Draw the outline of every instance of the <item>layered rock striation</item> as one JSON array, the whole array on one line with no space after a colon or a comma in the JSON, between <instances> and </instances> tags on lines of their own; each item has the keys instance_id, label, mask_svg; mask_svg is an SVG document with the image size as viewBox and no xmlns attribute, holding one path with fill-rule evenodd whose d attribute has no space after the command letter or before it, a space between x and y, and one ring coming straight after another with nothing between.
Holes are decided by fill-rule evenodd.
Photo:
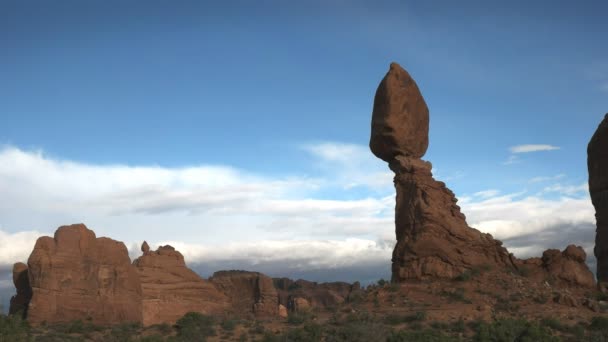
<instances>
[{"instance_id":1,"label":"layered rock striation","mask_svg":"<svg viewBox=\"0 0 608 342\"><path fill-rule=\"evenodd\" d=\"M229 298L208 281L203 279L197 274L186 266L183 255L171 246L161 246L155 251L151 251L145 240L141 247L143 254L133 262L139 276L142 289L142 318L144 326L163 323L173 323L188 312L197 312L214 315L221 314L229 308L230 302Z\"/></svg>"},{"instance_id":2,"label":"layered rock striation","mask_svg":"<svg viewBox=\"0 0 608 342\"><path fill-rule=\"evenodd\" d=\"M587 150L587 162L589 177L589 189L593 205L596 212L596 232L594 253L597 260L597 271L596 273L599 287L603 290L607 290L608 284L608 113L600 124L589 142Z\"/></svg>"},{"instance_id":3,"label":"layered rock striation","mask_svg":"<svg viewBox=\"0 0 608 342\"><path fill-rule=\"evenodd\" d=\"M97 324L113 324L125 322L142 322L141 302L142 294L139 276L132 265L124 243L103 237L97 238L95 233L82 224L59 227L52 238L47 236L38 239L28 261L27 271L31 295L27 310L27 318L30 323L36 324L44 322L50 323L65 322L80 319L90 321Z\"/></svg>"},{"instance_id":4,"label":"layered rock striation","mask_svg":"<svg viewBox=\"0 0 608 342\"><path fill-rule=\"evenodd\" d=\"M232 271L217 271L208 279L230 298L232 309L236 312L252 312L257 317L269 317L279 315L279 299L277 291L271 278L261 273L257 272L241 271L234 270Z\"/></svg>"}]
</instances>

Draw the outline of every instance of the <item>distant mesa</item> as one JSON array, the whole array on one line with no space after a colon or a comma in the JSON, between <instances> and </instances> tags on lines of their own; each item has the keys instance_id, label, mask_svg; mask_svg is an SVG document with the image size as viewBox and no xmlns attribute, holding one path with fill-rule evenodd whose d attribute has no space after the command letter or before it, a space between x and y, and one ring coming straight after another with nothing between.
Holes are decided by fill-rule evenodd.
<instances>
[{"instance_id":1,"label":"distant mesa","mask_svg":"<svg viewBox=\"0 0 608 342\"><path fill-rule=\"evenodd\" d=\"M588 157L587 161L589 177L589 189L591 197L596 213L596 224L597 224L594 253L597 259L597 272L598 284L603 291L608 290L608 113L604 118L593 135L588 145L587 152Z\"/></svg>"}]
</instances>

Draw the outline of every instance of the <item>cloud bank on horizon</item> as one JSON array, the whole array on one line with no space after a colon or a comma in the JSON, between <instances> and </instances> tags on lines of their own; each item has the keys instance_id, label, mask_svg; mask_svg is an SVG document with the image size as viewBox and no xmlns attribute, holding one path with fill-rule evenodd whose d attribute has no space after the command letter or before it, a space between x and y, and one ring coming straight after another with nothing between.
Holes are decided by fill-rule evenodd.
<instances>
[{"instance_id":1,"label":"cloud bank on horizon","mask_svg":"<svg viewBox=\"0 0 608 342\"><path fill-rule=\"evenodd\" d=\"M146 240L152 245L171 244L184 254L188 263L205 276L216 270L212 267L237 268L266 271L272 275L311 276L317 280L331 280L332 276L344 277L336 280L368 280L388 276L392 249L394 245L394 192L391 173L383 163L378 163L365 146L332 142L303 144L293 153L304 153L313 158L312 168L321 166L321 172L313 178L304 173L279 176L262 175L223 165L204 165L176 168L153 166L93 165L49 157L42 152L6 147L0 150L0 186L3 190L3 200L0 205L0 269L8 270L15 261L26 261L37 236L52 233L59 225L84 222L100 236L107 236L125 242L133 258L138 256L141 241ZM514 193L503 193L498 189L481 190L461 196L459 201L470 225L501 239L518 258L538 255L546 248L564 248L566 243L575 243L583 246L592 260L594 213L586 185L567 185L564 175L531 178L528 183L537 186ZM351 270L350 274L339 274L339 270Z\"/></svg>"}]
</instances>

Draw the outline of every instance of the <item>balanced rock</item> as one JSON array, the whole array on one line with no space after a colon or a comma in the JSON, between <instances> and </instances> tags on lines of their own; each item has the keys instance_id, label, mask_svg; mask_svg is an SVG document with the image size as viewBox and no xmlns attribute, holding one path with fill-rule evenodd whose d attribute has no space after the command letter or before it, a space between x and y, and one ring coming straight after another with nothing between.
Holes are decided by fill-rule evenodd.
<instances>
[{"instance_id":1,"label":"balanced rock","mask_svg":"<svg viewBox=\"0 0 608 342\"><path fill-rule=\"evenodd\" d=\"M186 265L183 255L170 246L161 246L155 251L150 251L145 241L142 247L143 255L133 261L139 275L143 292L142 316L144 326L165 323L174 323L188 312L198 312L206 314L221 314L227 309L230 303L228 298L211 283L203 279L190 269Z\"/></svg>"},{"instance_id":2,"label":"balanced rock","mask_svg":"<svg viewBox=\"0 0 608 342\"><path fill-rule=\"evenodd\" d=\"M141 246L141 250L144 254L149 252L150 250L150 248L147 242L145 241L144 241Z\"/></svg>"},{"instance_id":3,"label":"balanced rock","mask_svg":"<svg viewBox=\"0 0 608 342\"><path fill-rule=\"evenodd\" d=\"M238 271L217 271L208 279L214 284L231 299L232 308L238 312L252 313L257 317L271 317L279 315L279 304L278 295L273 283L272 278L258 272Z\"/></svg>"},{"instance_id":4,"label":"balanced rock","mask_svg":"<svg viewBox=\"0 0 608 342\"><path fill-rule=\"evenodd\" d=\"M591 197L596 213L596 224L597 224L594 253L597 259L597 277L600 288L605 289L608 285L608 115L607 113L589 142L587 150L588 157L587 161L589 177L589 189Z\"/></svg>"},{"instance_id":5,"label":"balanced rock","mask_svg":"<svg viewBox=\"0 0 608 342\"><path fill-rule=\"evenodd\" d=\"M14 264L13 269L13 281L17 294L10 299L9 314L13 315L16 314L20 314L23 318L27 317L27 309L32 296L32 290L29 283L28 268L26 264L19 262Z\"/></svg>"},{"instance_id":6,"label":"balanced rock","mask_svg":"<svg viewBox=\"0 0 608 342\"><path fill-rule=\"evenodd\" d=\"M502 245L489 234L484 234L468 226L464 216L456 204L457 200L452 192L441 182L436 181L432 176L430 163L420 159L424 154L428 146L429 115L427 106L415 82L406 71L396 63L392 63L389 71L380 84L376 92L372 117L372 129L370 141L370 149L377 157L389 162L389 167L395 174L394 182L396 189L396 209L395 218L397 243L393 252L392 263L392 280L398 282L408 279L419 279L429 277L452 278L476 266L484 265L511 268L516 267L514 259Z\"/></svg>"},{"instance_id":7,"label":"balanced rock","mask_svg":"<svg viewBox=\"0 0 608 342\"><path fill-rule=\"evenodd\" d=\"M65 322L76 320L88 320L93 323L102 325L130 322L141 322L141 286L136 270L131 264L126 247L123 243L104 237L96 238L95 233L82 224L62 226L55 233L53 238L44 236L38 239L28 261L28 270L32 296L28 306L27 319L31 324Z\"/></svg>"},{"instance_id":8,"label":"balanced rock","mask_svg":"<svg viewBox=\"0 0 608 342\"><path fill-rule=\"evenodd\" d=\"M429 111L416 83L409 74L398 63L391 63L389 71L379 85L375 95L373 109L371 128L370 149L377 157L387 162L392 161L397 155L409 156L415 158L421 158L425 153L428 147L429 119Z\"/></svg>"}]
</instances>

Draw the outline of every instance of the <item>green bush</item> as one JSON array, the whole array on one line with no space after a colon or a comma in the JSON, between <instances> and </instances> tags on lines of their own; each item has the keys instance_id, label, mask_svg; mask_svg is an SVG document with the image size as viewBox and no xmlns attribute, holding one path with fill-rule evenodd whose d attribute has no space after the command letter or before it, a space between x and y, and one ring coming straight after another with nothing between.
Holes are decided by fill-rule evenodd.
<instances>
[{"instance_id":1,"label":"green bush","mask_svg":"<svg viewBox=\"0 0 608 342\"><path fill-rule=\"evenodd\" d=\"M236 327L238 324L238 320L232 319L225 319L221 321L220 325L223 330L228 331L233 331Z\"/></svg>"},{"instance_id":2,"label":"green bush","mask_svg":"<svg viewBox=\"0 0 608 342\"><path fill-rule=\"evenodd\" d=\"M424 312L416 312L415 314L405 315L390 314L385 317L385 323L391 325L398 325L403 323L407 323L423 321L426 319L426 313Z\"/></svg>"},{"instance_id":3,"label":"green bush","mask_svg":"<svg viewBox=\"0 0 608 342\"><path fill-rule=\"evenodd\" d=\"M350 322L342 326L330 327L325 331L325 342L359 342L380 341L384 341L392 331L382 324L374 321L360 321L358 322Z\"/></svg>"},{"instance_id":4,"label":"green bush","mask_svg":"<svg viewBox=\"0 0 608 342\"><path fill-rule=\"evenodd\" d=\"M302 312L289 312L287 322L292 325L300 325L311 320L314 316L313 314L309 312L304 311Z\"/></svg>"},{"instance_id":5,"label":"green bush","mask_svg":"<svg viewBox=\"0 0 608 342\"><path fill-rule=\"evenodd\" d=\"M503 342L513 341L526 342L546 342L559 341L559 339L551 334L547 329L534 323L519 319L502 319L489 323L481 322L477 325L474 340L479 342L494 341Z\"/></svg>"},{"instance_id":6,"label":"green bush","mask_svg":"<svg viewBox=\"0 0 608 342\"><path fill-rule=\"evenodd\" d=\"M459 341L458 339L445 335L441 332L427 329L428 330L413 331L409 331L405 330L397 332L393 332L386 340L388 342L444 342Z\"/></svg>"},{"instance_id":7,"label":"green bush","mask_svg":"<svg viewBox=\"0 0 608 342\"><path fill-rule=\"evenodd\" d=\"M214 318L197 312L190 312L186 314L175 323L178 331L177 337L178 341L205 341L206 337L215 336L216 334L214 327Z\"/></svg>"},{"instance_id":8,"label":"green bush","mask_svg":"<svg viewBox=\"0 0 608 342\"><path fill-rule=\"evenodd\" d=\"M17 342L24 341L28 341L29 331L29 326L26 321L22 319L20 314L8 316L0 314L0 341L13 341Z\"/></svg>"}]
</instances>

